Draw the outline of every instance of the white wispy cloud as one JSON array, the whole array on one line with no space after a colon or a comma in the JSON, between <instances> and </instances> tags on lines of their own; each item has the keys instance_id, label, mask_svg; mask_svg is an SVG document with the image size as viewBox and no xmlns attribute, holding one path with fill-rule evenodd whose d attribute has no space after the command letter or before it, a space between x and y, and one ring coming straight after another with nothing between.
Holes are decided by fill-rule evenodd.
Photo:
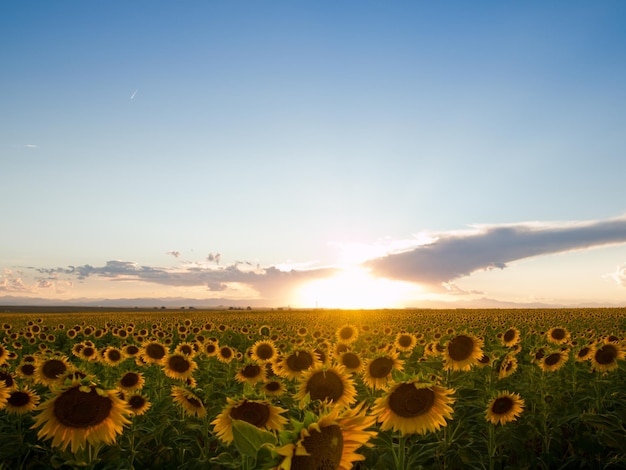
<instances>
[{"instance_id":1,"label":"white wispy cloud","mask_svg":"<svg viewBox=\"0 0 626 470\"><path fill-rule=\"evenodd\" d=\"M376 276L431 285L440 285L468 275L475 271L498 268L504 270L508 263L531 257L592 248L612 244L626 243L626 216L612 219L595 221L540 223L535 222L501 225L483 225L473 226L466 230L432 234L432 241L403 251L395 252L365 262L364 266L369 267Z\"/></svg>"},{"instance_id":2,"label":"white wispy cloud","mask_svg":"<svg viewBox=\"0 0 626 470\"><path fill-rule=\"evenodd\" d=\"M608 277L614 280L617 284L621 286L626 287L626 263L623 264L619 265L618 265L613 273L608 274L606 277Z\"/></svg>"}]
</instances>

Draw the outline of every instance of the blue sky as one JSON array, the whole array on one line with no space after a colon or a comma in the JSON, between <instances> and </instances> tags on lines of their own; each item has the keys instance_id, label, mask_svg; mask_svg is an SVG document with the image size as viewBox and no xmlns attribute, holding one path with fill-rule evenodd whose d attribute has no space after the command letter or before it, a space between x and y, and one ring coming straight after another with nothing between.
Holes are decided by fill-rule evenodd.
<instances>
[{"instance_id":1,"label":"blue sky","mask_svg":"<svg viewBox=\"0 0 626 470\"><path fill-rule=\"evenodd\" d=\"M176 297L273 305L366 307L427 305L434 301L470 302L477 299L558 304L626 304L626 207L623 186L626 168L626 4L620 2L164 2L23 2L0 5L0 103L0 218L0 296L48 298L58 302L84 298Z\"/></svg>"}]
</instances>

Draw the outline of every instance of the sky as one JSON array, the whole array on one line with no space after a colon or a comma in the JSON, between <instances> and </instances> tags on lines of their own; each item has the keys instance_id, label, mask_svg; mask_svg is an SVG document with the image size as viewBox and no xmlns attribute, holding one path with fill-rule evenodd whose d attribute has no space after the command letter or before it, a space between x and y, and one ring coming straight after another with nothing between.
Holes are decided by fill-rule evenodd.
<instances>
[{"instance_id":1,"label":"sky","mask_svg":"<svg viewBox=\"0 0 626 470\"><path fill-rule=\"evenodd\" d=\"M169 1L25 1L0 4L0 304L46 299L53 303L171 298L208 304L334 308L407 308L425 306L475 306L483 303L626 306L626 21L625 1L486 2L356 1Z\"/></svg>"}]
</instances>

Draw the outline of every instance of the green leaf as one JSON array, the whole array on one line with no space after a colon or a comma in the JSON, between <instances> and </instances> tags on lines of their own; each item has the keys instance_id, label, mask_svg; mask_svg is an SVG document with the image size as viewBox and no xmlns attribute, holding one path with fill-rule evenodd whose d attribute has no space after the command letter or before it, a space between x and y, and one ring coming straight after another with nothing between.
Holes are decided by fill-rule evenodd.
<instances>
[{"instance_id":1,"label":"green leaf","mask_svg":"<svg viewBox=\"0 0 626 470\"><path fill-rule=\"evenodd\" d=\"M235 445L241 454L256 458L257 453L262 446L266 444L276 445L276 438L271 432L261 429L245 421L239 420L232 420L232 428L234 441Z\"/></svg>"}]
</instances>

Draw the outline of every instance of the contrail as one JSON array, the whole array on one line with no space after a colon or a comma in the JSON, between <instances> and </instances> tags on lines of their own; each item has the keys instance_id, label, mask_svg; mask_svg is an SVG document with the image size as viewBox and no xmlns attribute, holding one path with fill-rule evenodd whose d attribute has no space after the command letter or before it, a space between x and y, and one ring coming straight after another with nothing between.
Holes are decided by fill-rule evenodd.
<instances>
[{"instance_id":1,"label":"contrail","mask_svg":"<svg viewBox=\"0 0 626 470\"><path fill-rule=\"evenodd\" d=\"M138 89L136 89L132 94L130 98L130 100L133 100L138 91Z\"/></svg>"}]
</instances>

